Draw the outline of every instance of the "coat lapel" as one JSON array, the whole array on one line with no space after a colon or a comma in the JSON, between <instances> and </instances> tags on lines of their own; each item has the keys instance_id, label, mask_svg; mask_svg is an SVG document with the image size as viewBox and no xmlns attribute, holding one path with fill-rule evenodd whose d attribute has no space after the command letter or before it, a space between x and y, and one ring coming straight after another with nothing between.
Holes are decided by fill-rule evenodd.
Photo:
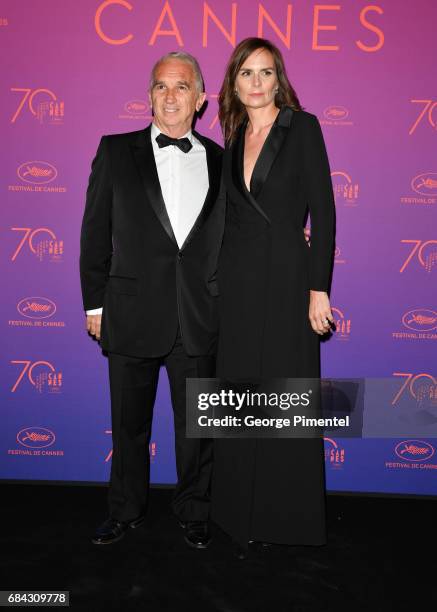
<instances>
[{"instance_id":1,"label":"coat lapel","mask_svg":"<svg viewBox=\"0 0 437 612\"><path fill-rule=\"evenodd\" d=\"M135 143L131 145L136 164L140 173L149 202L167 234L174 244L178 247L163 198L151 142L151 126L149 125L144 131L140 132ZM196 132L193 132L196 138L202 143L206 150L209 185L208 191L202 208L181 249L185 248L205 223L211 211L219 192L221 168L220 156L216 149L210 145L208 141Z\"/></svg>"},{"instance_id":2,"label":"coat lapel","mask_svg":"<svg viewBox=\"0 0 437 612\"><path fill-rule=\"evenodd\" d=\"M223 173L226 189L233 200L240 201L241 205L245 205L249 202L268 224L270 220L264 211L246 188L241 179L242 175L242 170L239 163L239 141L237 140L230 146L226 147L223 160Z\"/></svg>"},{"instance_id":3,"label":"coat lapel","mask_svg":"<svg viewBox=\"0 0 437 612\"><path fill-rule=\"evenodd\" d=\"M286 105L280 111L277 118L268 135L254 167L251 179L250 192L247 188L244 179L244 132L247 120L241 126L237 137L233 145L226 151L224 161L225 177L228 187L234 194L238 193L239 197L243 196L269 224L271 220L257 201L267 180L273 164L283 144L290 126L293 110Z\"/></svg>"},{"instance_id":4,"label":"coat lapel","mask_svg":"<svg viewBox=\"0 0 437 612\"><path fill-rule=\"evenodd\" d=\"M218 196L220 183L221 165L218 152L204 137L197 132L193 131L194 136L198 139L205 148L206 152L208 173L209 187L203 206L194 224L184 242L181 249L185 248L188 244L204 225L209 215Z\"/></svg>"},{"instance_id":5,"label":"coat lapel","mask_svg":"<svg viewBox=\"0 0 437 612\"><path fill-rule=\"evenodd\" d=\"M258 197L267 179L273 164L281 148L287 134L287 131L290 126L293 110L289 107L283 107L279 113L277 118L270 131L262 148L252 173L250 188L250 192L254 198Z\"/></svg>"},{"instance_id":6,"label":"coat lapel","mask_svg":"<svg viewBox=\"0 0 437 612\"><path fill-rule=\"evenodd\" d=\"M177 246L177 242L168 215L163 198L156 166L151 140L151 126L149 125L144 131L140 132L135 142L131 145L135 161L142 179L144 188L146 192L148 199L155 213L171 241Z\"/></svg>"},{"instance_id":7,"label":"coat lapel","mask_svg":"<svg viewBox=\"0 0 437 612\"><path fill-rule=\"evenodd\" d=\"M247 189L244 178L244 137L247 119L240 128L233 156L232 171L234 180L239 187L246 200L248 200L255 209L263 216L266 221L270 224L270 219L263 209L258 203L252 192ZM258 164L259 157L256 163Z\"/></svg>"}]
</instances>

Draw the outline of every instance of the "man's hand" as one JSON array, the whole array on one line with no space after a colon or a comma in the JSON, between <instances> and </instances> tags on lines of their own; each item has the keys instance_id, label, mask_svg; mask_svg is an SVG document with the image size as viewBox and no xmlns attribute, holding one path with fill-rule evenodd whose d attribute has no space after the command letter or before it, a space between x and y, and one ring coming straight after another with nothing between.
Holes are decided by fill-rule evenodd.
<instances>
[{"instance_id":1,"label":"man's hand","mask_svg":"<svg viewBox=\"0 0 437 612\"><path fill-rule=\"evenodd\" d=\"M101 330L101 323L102 315L98 314L94 315L86 315L86 328L90 335L94 336L98 340L100 340Z\"/></svg>"},{"instance_id":2,"label":"man's hand","mask_svg":"<svg viewBox=\"0 0 437 612\"><path fill-rule=\"evenodd\" d=\"M309 247L310 245L310 229L309 229L305 227L303 230L304 234L304 237Z\"/></svg>"},{"instance_id":3,"label":"man's hand","mask_svg":"<svg viewBox=\"0 0 437 612\"><path fill-rule=\"evenodd\" d=\"M317 334L322 335L330 331L330 327L329 322L334 324L334 319L331 311L329 298L327 293L323 291L310 290L309 318L313 329Z\"/></svg>"}]
</instances>

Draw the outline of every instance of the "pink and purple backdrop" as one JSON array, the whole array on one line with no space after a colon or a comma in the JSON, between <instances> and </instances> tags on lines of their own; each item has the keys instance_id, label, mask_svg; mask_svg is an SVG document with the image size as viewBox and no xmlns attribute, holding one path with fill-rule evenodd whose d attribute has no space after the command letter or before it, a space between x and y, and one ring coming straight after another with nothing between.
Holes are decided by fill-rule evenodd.
<instances>
[{"instance_id":1,"label":"pink and purple backdrop","mask_svg":"<svg viewBox=\"0 0 437 612\"><path fill-rule=\"evenodd\" d=\"M237 41L249 35L263 35L278 45L285 58L289 76L305 108L320 118L331 163L337 210L337 247L332 298L338 331L322 346L323 374L330 377L384 377L395 382L396 396L380 399L379 411L397 411L407 396L418 399L417 389L425 389L436 404L437 159L437 94L435 75L437 5L430 1L375 0L372 4L355 0L326 4L297 0L236 1L162 0L2 0L0 7L0 38L2 47L1 162L2 224L1 258L6 286L2 302L2 424L0 436L0 477L4 479L107 481L111 449L107 364L98 347L85 333L78 272L79 232L90 165L101 135L140 129L151 121L146 91L151 66L160 55L179 48L197 56L204 71L209 104L196 129L220 142L216 99L227 59ZM437 495L437 438L425 436L410 443L407 439L325 440L328 490ZM153 483L172 483L175 479L171 409L166 379L163 371L156 407L151 451Z\"/></svg>"}]
</instances>

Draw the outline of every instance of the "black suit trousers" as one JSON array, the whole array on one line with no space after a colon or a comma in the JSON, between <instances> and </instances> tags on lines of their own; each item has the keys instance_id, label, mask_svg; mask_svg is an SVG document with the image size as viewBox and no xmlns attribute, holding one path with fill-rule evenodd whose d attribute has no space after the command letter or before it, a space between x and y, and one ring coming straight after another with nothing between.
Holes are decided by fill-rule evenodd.
<instances>
[{"instance_id":1,"label":"black suit trousers","mask_svg":"<svg viewBox=\"0 0 437 612\"><path fill-rule=\"evenodd\" d=\"M212 440L190 439L185 436L186 414L186 378L209 377L214 375L215 357L210 355L194 357L186 355L179 330L173 348L167 355L156 358L138 358L112 353L108 353L111 399L113 453L108 497L110 516L120 521L128 521L144 513L147 507L150 471L149 443L151 435L153 412L159 375L160 366L165 365L169 379L174 419L176 466L178 479L173 497L172 508L175 515L182 521L207 520L209 513L210 482L212 465Z\"/></svg>"}]
</instances>

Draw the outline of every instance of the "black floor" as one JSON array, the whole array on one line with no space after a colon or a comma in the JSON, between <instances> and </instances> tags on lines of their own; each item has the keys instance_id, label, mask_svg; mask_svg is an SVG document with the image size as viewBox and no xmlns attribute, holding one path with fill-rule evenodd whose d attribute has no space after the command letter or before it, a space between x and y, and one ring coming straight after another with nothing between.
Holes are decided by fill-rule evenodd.
<instances>
[{"instance_id":1,"label":"black floor","mask_svg":"<svg viewBox=\"0 0 437 612\"><path fill-rule=\"evenodd\" d=\"M147 525L129 532L121 541L109 546L95 546L89 540L94 528L106 518L106 488L96 487L2 484L0 488L2 513L1 530L0 590L70 590L70 607L75 610L104 611L108 610L170 612L182 611L229 612L316 612L341 610L379 612L407 610L411 612L435 612L437 604L437 500L328 496L329 544L323 548L252 545L248 559L241 561L235 557L229 539L216 528L214 540L207 551L190 550L184 543L181 530L172 518L169 509L172 490L153 488Z\"/></svg>"}]
</instances>

